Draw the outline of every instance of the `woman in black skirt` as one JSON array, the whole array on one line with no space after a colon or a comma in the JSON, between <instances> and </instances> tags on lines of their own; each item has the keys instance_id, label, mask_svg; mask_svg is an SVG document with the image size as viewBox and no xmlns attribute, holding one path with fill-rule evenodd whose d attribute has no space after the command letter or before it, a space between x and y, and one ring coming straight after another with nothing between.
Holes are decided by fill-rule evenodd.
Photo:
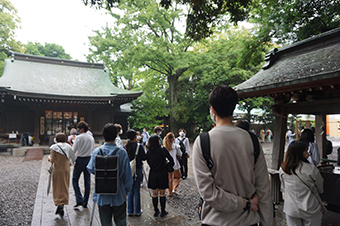
<instances>
[{"instance_id":1,"label":"woman in black skirt","mask_svg":"<svg viewBox=\"0 0 340 226\"><path fill-rule=\"evenodd\" d=\"M166 167L166 157L170 161L170 165L174 165L173 159L170 155L166 148L161 147L158 135L153 135L149 138L148 145L147 158L147 162L150 167L149 179L148 184L148 188L153 189L153 197L152 197L154 209L154 217L158 216L160 212L158 208L158 196L160 196L161 212L160 216L163 217L169 213L165 210L166 202L165 191L169 186L168 173Z\"/></svg>"}]
</instances>

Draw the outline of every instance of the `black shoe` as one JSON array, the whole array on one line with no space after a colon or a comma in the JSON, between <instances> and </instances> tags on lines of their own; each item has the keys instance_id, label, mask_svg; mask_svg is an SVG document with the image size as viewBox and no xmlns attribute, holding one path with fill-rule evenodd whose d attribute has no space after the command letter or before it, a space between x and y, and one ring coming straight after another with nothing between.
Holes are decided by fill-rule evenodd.
<instances>
[{"instance_id":1,"label":"black shoe","mask_svg":"<svg viewBox=\"0 0 340 226\"><path fill-rule=\"evenodd\" d=\"M160 217L165 217L168 213L168 211L166 210L162 210L161 215L160 213Z\"/></svg>"},{"instance_id":2,"label":"black shoe","mask_svg":"<svg viewBox=\"0 0 340 226\"><path fill-rule=\"evenodd\" d=\"M75 208L79 206L82 206L84 204L82 203L78 203L73 207Z\"/></svg>"},{"instance_id":3,"label":"black shoe","mask_svg":"<svg viewBox=\"0 0 340 226\"><path fill-rule=\"evenodd\" d=\"M156 209L154 213L154 217L157 217L158 216L160 212L159 209Z\"/></svg>"},{"instance_id":4,"label":"black shoe","mask_svg":"<svg viewBox=\"0 0 340 226\"><path fill-rule=\"evenodd\" d=\"M82 206L83 208L87 208L87 204L83 203Z\"/></svg>"},{"instance_id":5,"label":"black shoe","mask_svg":"<svg viewBox=\"0 0 340 226\"><path fill-rule=\"evenodd\" d=\"M64 215L64 210L62 208L59 213L59 214L62 218Z\"/></svg>"},{"instance_id":6,"label":"black shoe","mask_svg":"<svg viewBox=\"0 0 340 226\"><path fill-rule=\"evenodd\" d=\"M60 212L62 209L62 205L58 205L57 209L56 210L55 214L60 214Z\"/></svg>"}]
</instances>

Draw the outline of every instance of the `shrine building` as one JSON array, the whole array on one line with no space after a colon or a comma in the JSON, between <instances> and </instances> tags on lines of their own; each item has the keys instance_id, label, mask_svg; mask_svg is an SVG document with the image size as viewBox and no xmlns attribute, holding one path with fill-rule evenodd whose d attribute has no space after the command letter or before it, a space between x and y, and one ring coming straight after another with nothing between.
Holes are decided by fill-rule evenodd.
<instances>
[{"instance_id":1,"label":"shrine building","mask_svg":"<svg viewBox=\"0 0 340 226\"><path fill-rule=\"evenodd\" d=\"M134 92L118 88L112 84L109 72L103 64L95 63L88 63L63 59L31 55L13 52L11 59L6 59L3 75L0 79L0 91L1 95L0 108L0 132L3 138L14 133L18 135L28 132L34 137L34 142L39 144L46 143L59 131L64 132L67 136L71 129L80 121L84 120L89 124L91 132L96 136L101 136L101 131L104 125L109 122L121 124L125 132L127 128L127 118L130 111L125 109L123 104L128 103L137 98L143 93L140 91Z\"/></svg>"}]
</instances>

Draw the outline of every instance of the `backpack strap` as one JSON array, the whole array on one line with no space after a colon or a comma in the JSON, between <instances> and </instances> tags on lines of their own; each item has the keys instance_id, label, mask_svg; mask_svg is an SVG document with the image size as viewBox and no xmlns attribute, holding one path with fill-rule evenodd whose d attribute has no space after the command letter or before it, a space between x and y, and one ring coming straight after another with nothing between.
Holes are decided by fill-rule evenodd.
<instances>
[{"instance_id":1,"label":"backpack strap","mask_svg":"<svg viewBox=\"0 0 340 226\"><path fill-rule=\"evenodd\" d=\"M137 142L137 146L135 154L135 158L137 158L138 153L140 145L141 144Z\"/></svg>"},{"instance_id":2,"label":"backpack strap","mask_svg":"<svg viewBox=\"0 0 340 226\"><path fill-rule=\"evenodd\" d=\"M99 150L101 155L104 156L102 149L100 148Z\"/></svg>"},{"instance_id":3,"label":"backpack strap","mask_svg":"<svg viewBox=\"0 0 340 226\"><path fill-rule=\"evenodd\" d=\"M254 164L256 164L257 160L258 156L259 158L260 150L260 144L258 140L258 139L255 134L249 131L248 132L252 140L253 145L254 149Z\"/></svg>"},{"instance_id":4,"label":"backpack strap","mask_svg":"<svg viewBox=\"0 0 340 226\"><path fill-rule=\"evenodd\" d=\"M200 140L202 152L203 156L206 161L208 167L210 171L214 165L214 163L212 159L211 160L210 148L210 144L209 133L207 132L205 133L200 134Z\"/></svg>"},{"instance_id":5,"label":"backpack strap","mask_svg":"<svg viewBox=\"0 0 340 226\"><path fill-rule=\"evenodd\" d=\"M214 163L212 159L211 160L210 145L209 133L207 132L205 133L200 134L200 140L202 152L203 156L206 161L206 162L207 165L210 171L213 166L214 166ZM249 131L248 132L252 141L254 149L254 163L256 163L260 153L260 145L258 140L255 134L254 134Z\"/></svg>"}]
</instances>

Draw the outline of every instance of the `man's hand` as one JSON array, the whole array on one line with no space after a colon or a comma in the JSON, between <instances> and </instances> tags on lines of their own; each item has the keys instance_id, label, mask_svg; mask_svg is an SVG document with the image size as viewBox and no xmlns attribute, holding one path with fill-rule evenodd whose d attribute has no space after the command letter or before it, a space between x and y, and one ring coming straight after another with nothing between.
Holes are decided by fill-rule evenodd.
<instances>
[{"instance_id":1,"label":"man's hand","mask_svg":"<svg viewBox=\"0 0 340 226\"><path fill-rule=\"evenodd\" d=\"M258 211L258 207L259 199L258 195L255 193L250 200L251 204L250 210L257 212Z\"/></svg>"}]
</instances>

